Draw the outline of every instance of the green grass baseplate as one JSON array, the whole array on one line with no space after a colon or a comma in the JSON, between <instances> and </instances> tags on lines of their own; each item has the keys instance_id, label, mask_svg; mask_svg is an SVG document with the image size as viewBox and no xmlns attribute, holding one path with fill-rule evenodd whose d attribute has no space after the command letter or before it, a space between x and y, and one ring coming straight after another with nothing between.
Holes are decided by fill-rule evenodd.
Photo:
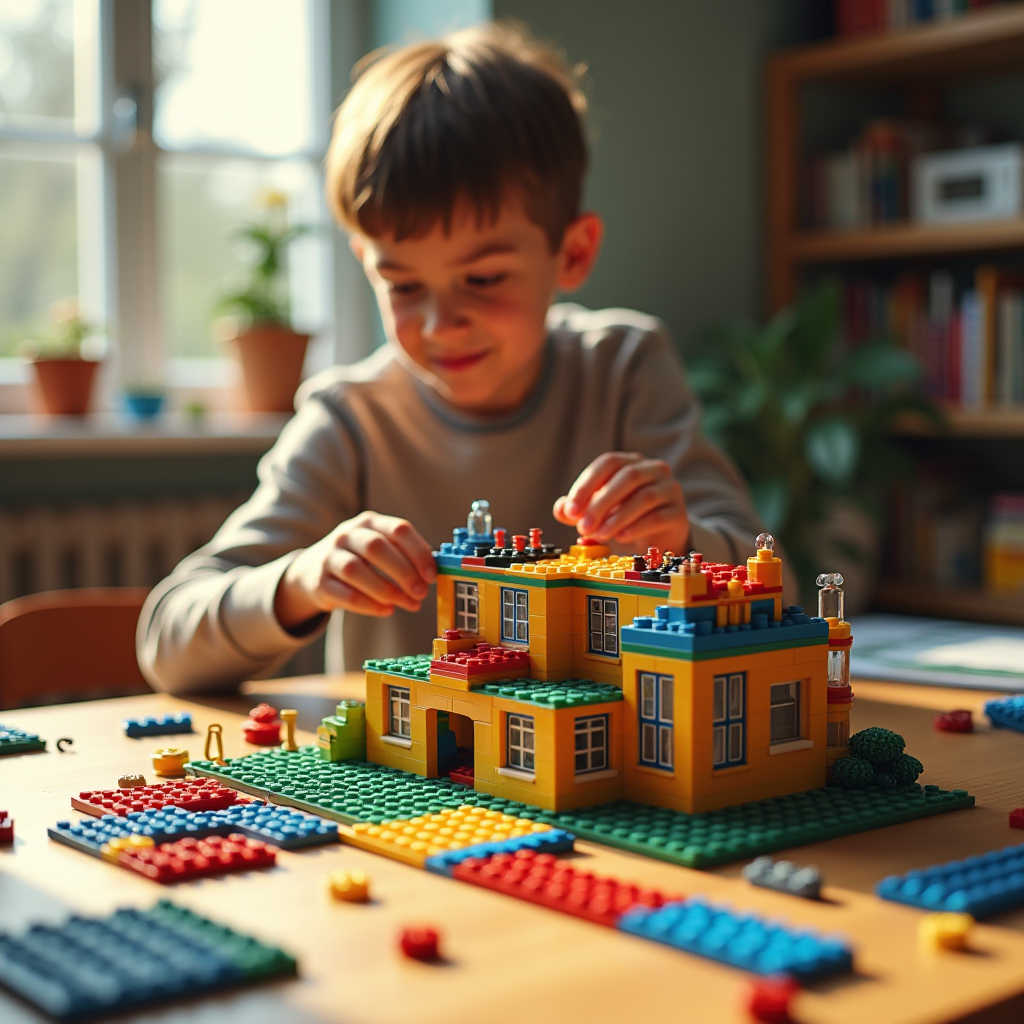
<instances>
[{"instance_id":1,"label":"green grass baseplate","mask_svg":"<svg viewBox=\"0 0 1024 1024\"><path fill-rule=\"evenodd\" d=\"M295 754L272 749L229 760L225 767L204 760L190 763L192 773L217 779L230 787L348 824L403 819L469 804L551 824L591 841L694 868L709 867L971 806L975 798L963 790L944 791L933 785L901 791L880 789L851 790L829 787L693 815L625 800L571 811L554 812L477 792L444 779L429 779L389 767L363 762L323 762L314 746L307 746Z\"/></svg>"}]
</instances>

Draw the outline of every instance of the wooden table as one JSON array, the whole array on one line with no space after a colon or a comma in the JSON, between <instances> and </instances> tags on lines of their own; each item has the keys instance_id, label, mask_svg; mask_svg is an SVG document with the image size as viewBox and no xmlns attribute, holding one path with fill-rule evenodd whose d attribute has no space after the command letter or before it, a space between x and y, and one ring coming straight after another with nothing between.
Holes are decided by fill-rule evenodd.
<instances>
[{"instance_id":1,"label":"wooden table","mask_svg":"<svg viewBox=\"0 0 1024 1024\"><path fill-rule=\"evenodd\" d=\"M34 920L58 921L70 912L105 913L121 905L146 906L162 895L286 948L299 957L301 978L131 1016L136 1021L278 1024L309 1021L384 1024L683 1021L689 1024L739 1024L748 1020L738 1001L749 977L741 972L422 871L343 845L281 854L273 870L177 885L172 891L47 839L46 827L73 814L68 800L74 791L114 787L119 773L142 770L152 781L148 755L155 746L182 741L198 757L208 723L223 723L228 757L245 753L238 725L256 698L300 708L299 726L311 730L339 698L360 695L361 675L250 683L241 697L187 701L155 695L2 713L2 722L40 732L51 752L0 759L0 804L16 818L16 845L0 855L0 928L16 930ZM797 1020L803 1024L931 1024L949 1021L1024 1022L1024 911L1002 917L999 927L977 926L969 955L919 951L915 935L921 912L885 903L870 895L876 881L888 874L1021 842L1024 835L1007 827L1007 812L1024 801L1024 735L981 727L972 735L938 733L931 724L937 710L968 706L978 714L988 694L876 683L858 683L853 726L882 725L900 731L927 768L922 781L971 790L979 807L793 850L791 859L820 866L829 884L820 904L752 888L738 879L741 864L702 873L580 842L579 865L675 891L698 893L849 936L856 949L857 975L814 986L797 997ZM199 735L164 739L126 739L119 723L124 716L191 710ZM447 961L431 966L405 960L396 949L396 934L403 924L423 922L440 927ZM371 877L374 901L364 906L332 902L325 894L324 875L337 868L361 868ZM0 1020L6 1024L44 1020L18 1001L0 993ZM69 753L57 754L53 742L63 735L75 739Z\"/></svg>"}]
</instances>

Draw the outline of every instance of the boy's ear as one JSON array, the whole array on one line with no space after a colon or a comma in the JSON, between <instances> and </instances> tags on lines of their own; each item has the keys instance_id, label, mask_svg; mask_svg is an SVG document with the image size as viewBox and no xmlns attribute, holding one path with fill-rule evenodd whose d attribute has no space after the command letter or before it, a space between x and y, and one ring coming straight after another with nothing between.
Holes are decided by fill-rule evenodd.
<instances>
[{"instance_id":1,"label":"boy's ear","mask_svg":"<svg viewBox=\"0 0 1024 1024\"><path fill-rule=\"evenodd\" d=\"M604 226L602 218L594 212L586 212L581 214L567 226L559 253L559 270L556 284L559 289L565 291L572 291L582 286L589 276L597 259L603 238Z\"/></svg>"},{"instance_id":2,"label":"boy's ear","mask_svg":"<svg viewBox=\"0 0 1024 1024\"><path fill-rule=\"evenodd\" d=\"M365 245L362 237L356 234L352 234L349 238L349 244L350 250L361 265L365 254Z\"/></svg>"}]
</instances>

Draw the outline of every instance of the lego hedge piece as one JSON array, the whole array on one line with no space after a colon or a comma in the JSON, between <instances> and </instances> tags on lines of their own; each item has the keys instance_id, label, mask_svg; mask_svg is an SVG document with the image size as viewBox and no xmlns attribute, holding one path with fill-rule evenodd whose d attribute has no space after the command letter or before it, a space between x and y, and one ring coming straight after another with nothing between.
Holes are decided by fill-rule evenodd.
<instances>
[{"instance_id":1,"label":"lego hedge piece","mask_svg":"<svg viewBox=\"0 0 1024 1024\"><path fill-rule=\"evenodd\" d=\"M905 741L902 736L890 730L878 727L871 727L857 733L850 737L851 756L837 759L833 767L834 782L847 789L863 789L869 786L876 786L886 789L900 789L912 786L923 771L923 764L917 759L904 753Z\"/></svg>"}]
</instances>

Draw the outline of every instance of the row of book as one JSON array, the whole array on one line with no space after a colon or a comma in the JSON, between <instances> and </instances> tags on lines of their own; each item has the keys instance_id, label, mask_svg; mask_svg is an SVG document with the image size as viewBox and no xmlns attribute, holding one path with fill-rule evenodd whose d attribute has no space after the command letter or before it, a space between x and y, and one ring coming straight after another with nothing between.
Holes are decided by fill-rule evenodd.
<instances>
[{"instance_id":1,"label":"row of book","mask_svg":"<svg viewBox=\"0 0 1024 1024\"><path fill-rule=\"evenodd\" d=\"M808 38L847 37L902 30L921 23L950 20L960 17L975 9L1011 0L830 0L805 0L804 13L805 34Z\"/></svg>"},{"instance_id":2,"label":"row of book","mask_svg":"<svg viewBox=\"0 0 1024 1024\"><path fill-rule=\"evenodd\" d=\"M972 280L963 281L949 271L938 270L928 274L903 273L890 282L847 278L843 283L843 338L850 345L886 335L916 354L924 367L923 391L932 399L973 410L1024 405L1024 273L986 265L977 266Z\"/></svg>"},{"instance_id":3,"label":"row of book","mask_svg":"<svg viewBox=\"0 0 1024 1024\"><path fill-rule=\"evenodd\" d=\"M809 155L804 161L804 186L801 190L802 199L801 222L806 228L841 230L906 220L911 217L911 176L915 160L923 154L981 145L993 141L994 135L983 128L907 119L876 119L867 122L857 137L843 151Z\"/></svg>"}]
</instances>

